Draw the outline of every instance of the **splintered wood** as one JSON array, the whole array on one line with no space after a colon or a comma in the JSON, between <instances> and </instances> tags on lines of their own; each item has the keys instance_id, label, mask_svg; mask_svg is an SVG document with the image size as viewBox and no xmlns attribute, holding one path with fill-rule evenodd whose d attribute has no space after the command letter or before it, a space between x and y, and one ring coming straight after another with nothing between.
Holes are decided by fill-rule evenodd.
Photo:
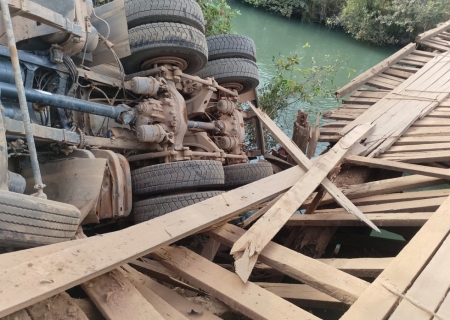
<instances>
[{"instance_id":1,"label":"splintered wood","mask_svg":"<svg viewBox=\"0 0 450 320\"><path fill-rule=\"evenodd\" d=\"M361 125L357 127L321 158L319 162L315 165L287 192L243 235L234 245L230 252L235 255L236 263L235 261L236 272L245 283L248 279L261 251L280 230L300 206L327 176L332 169L339 164L342 159L347 153L351 147L363 139L371 130L372 126Z\"/></svg>"},{"instance_id":2,"label":"splintered wood","mask_svg":"<svg viewBox=\"0 0 450 320\"><path fill-rule=\"evenodd\" d=\"M450 119L450 21L417 37L421 47L411 44L356 78L336 93L338 97L350 94L341 107L323 116L337 121L325 123L319 134L318 119L312 129L302 120L302 129L295 134L296 146L264 112L250 104L253 113L289 155L288 169L263 179L137 225L112 233L0 255L0 320L58 319L101 320L142 319L219 320L218 308L239 313L252 319L318 319L314 308L333 309L341 314L343 320L450 319L450 190L447 185L450 178L450 130L447 126ZM399 240L370 235L368 226L377 231L382 227L399 235ZM334 142L322 156L312 159L318 141ZM75 294L83 290L88 298L77 300L64 291L79 285ZM14 121L0 116L0 139L4 130L1 123ZM266 160L278 161L274 154L266 156ZM435 49L443 53L424 51L423 47ZM306 113L300 112L299 119L306 119Z\"/></svg>"}]
</instances>

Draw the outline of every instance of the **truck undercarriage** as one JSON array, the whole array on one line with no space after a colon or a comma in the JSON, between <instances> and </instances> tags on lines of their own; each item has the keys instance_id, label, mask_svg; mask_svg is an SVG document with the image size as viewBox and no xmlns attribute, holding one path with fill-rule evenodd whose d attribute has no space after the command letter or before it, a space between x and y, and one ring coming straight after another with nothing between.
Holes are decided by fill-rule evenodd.
<instances>
[{"instance_id":1,"label":"truck undercarriage","mask_svg":"<svg viewBox=\"0 0 450 320\"><path fill-rule=\"evenodd\" d=\"M73 239L80 225L96 224L127 217L139 223L213 196L227 189L236 187L272 175L272 166L266 162L248 162L264 152L263 134L259 122L255 124L259 150L249 150L244 142L246 121L255 121L251 113L242 110L240 103L257 100L255 89L259 83L255 49L252 39L238 35L222 35L205 38L203 15L195 0L163 1L117 0L95 8L92 1L1 0L2 20L0 43L0 95L2 108L0 119L0 173L0 204L1 210L0 247L29 247Z\"/></svg>"}]
</instances>

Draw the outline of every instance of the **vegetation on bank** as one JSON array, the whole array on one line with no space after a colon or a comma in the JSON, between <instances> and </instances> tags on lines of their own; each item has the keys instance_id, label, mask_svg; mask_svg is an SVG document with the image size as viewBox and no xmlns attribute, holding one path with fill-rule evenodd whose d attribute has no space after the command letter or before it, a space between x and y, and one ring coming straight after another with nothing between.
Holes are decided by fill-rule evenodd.
<instances>
[{"instance_id":1,"label":"vegetation on bank","mask_svg":"<svg viewBox=\"0 0 450 320\"><path fill-rule=\"evenodd\" d=\"M226 0L196 0L202 9L206 24L205 25L206 32L206 36L209 36L221 34L227 34L232 33L231 19L240 14L239 10L233 10L228 4Z\"/></svg>"},{"instance_id":2,"label":"vegetation on bank","mask_svg":"<svg viewBox=\"0 0 450 320\"><path fill-rule=\"evenodd\" d=\"M333 27L340 27L357 39L378 44L404 44L410 42L419 34L435 27L438 23L450 20L450 0L444 0L242 0L255 6L260 6L277 13L289 17L298 17L306 21L325 23Z\"/></svg>"}]
</instances>

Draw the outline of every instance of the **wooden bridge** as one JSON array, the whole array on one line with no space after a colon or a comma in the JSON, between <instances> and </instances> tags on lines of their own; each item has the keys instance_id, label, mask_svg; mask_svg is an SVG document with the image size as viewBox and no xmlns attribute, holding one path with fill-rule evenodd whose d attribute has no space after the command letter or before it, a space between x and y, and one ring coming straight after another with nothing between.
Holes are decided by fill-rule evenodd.
<instances>
[{"instance_id":1,"label":"wooden bridge","mask_svg":"<svg viewBox=\"0 0 450 320\"><path fill-rule=\"evenodd\" d=\"M311 134L309 144L314 146L317 141L331 142L333 147L321 157L309 160L269 118L254 108L255 114L290 155L291 164L279 160L276 167L282 171L270 177L158 218L114 233L0 255L0 316L9 319L219 319L211 311L179 294L180 289L211 301L217 298L235 311L253 319L319 319L317 309L329 309L338 314L336 318L357 320L408 319L450 319L450 190L447 186L450 173L450 22L418 36L416 41L358 77L336 93L338 98L350 95L339 108L325 115L330 121L324 125L319 135ZM210 238L197 253L188 248L169 245L199 232ZM367 225L392 231L403 237L399 240L370 236L371 230ZM80 301L64 291L79 285L89 298ZM257 211L239 226L226 223L249 210ZM236 261L233 269L234 259L222 248L232 248ZM306 214L293 214L299 207L306 210ZM173 290L159 283L169 284L179 289Z\"/></svg>"}]
</instances>

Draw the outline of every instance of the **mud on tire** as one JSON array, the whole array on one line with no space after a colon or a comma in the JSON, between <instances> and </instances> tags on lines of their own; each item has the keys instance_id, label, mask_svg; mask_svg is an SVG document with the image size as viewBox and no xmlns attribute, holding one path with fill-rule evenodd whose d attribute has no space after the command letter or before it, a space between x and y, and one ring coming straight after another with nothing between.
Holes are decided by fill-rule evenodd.
<instances>
[{"instance_id":1,"label":"mud on tire","mask_svg":"<svg viewBox=\"0 0 450 320\"><path fill-rule=\"evenodd\" d=\"M272 166L269 162L263 161L255 163L249 163L241 164L226 166L224 168L225 178L225 182L224 186L227 188L233 188L242 186L256 181L267 177L273 174L273 170Z\"/></svg>"},{"instance_id":2,"label":"mud on tire","mask_svg":"<svg viewBox=\"0 0 450 320\"><path fill-rule=\"evenodd\" d=\"M202 189L212 187L222 187L225 181L223 167L220 161L200 160L197 161L188 161L154 165L134 170L131 173L132 177L133 193L137 195L146 195L163 194L168 192L179 191L190 189Z\"/></svg>"},{"instance_id":3,"label":"mud on tire","mask_svg":"<svg viewBox=\"0 0 450 320\"><path fill-rule=\"evenodd\" d=\"M149 23L166 22L172 22L185 24L193 27L204 33L205 31L205 23L202 11L198 3L194 0L126 0L125 3L126 12L128 27L131 28Z\"/></svg>"},{"instance_id":4,"label":"mud on tire","mask_svg":"<svg viewBox=\"0 0 450 320\"><path fill-rule=\"evenodd\" d=\"M219 59L230 58L244 58L256 62L256 50L254 42L252 39L246 36L235 34L226 34L224 35L219 35L211 36L206 38L208 46L209 55L208 60L211 61Z\"/></svg>"},{"instance_id":5,"label":"mud on tire","mask_svg":"<svg viewBox=\"0 0 450 320\"><path fill-rule=\"evenodd\" d=\"M221 59L208 62L206 66L196 74L201 78L214 77L219 84L238 83L242 85L242 89L239 93L244 93L254 89L259 85L259 72L256 63L248 59L236 58L231 58L227 59Z\"/></svg>"},{"instance_id":6,"label":"mud on tire","mask_svg":"<svg viewBox=\"0 0 450 320\"><path fill-rule=\"evenodd\" d=\"M141 223L147 221L174 211L205 200L223 193L222 191L207 191L205 192L200 192L154 198L136 202L134 203L133 218L135 223Z\"/></svg>"},{"instance_id":7,"label":"mud on tire","mask_svg":"<svg viewBox=\"0 0 450 320\"><path fill-rule=\"evenodd\" d=\"M195 73L205 66L207 62L208 50L205 36L202 32L192 27L183 24L167 22L161 22L142 25L129 30L129 35L131 55L121 60L125 70L128 74L142 71L142 66L145 61L156 58L173 57L180 58L186 61L188 65L184 72L187 73Z\"/></svg>"},{"instance_id":8,"label":"mud on tire","mask_svg":"<svg viewBox=\"0 0 450 320\"><path fill-rule=\"evenodd\" d=\"M81 213L76 207L66 204L19 194L5 191L0 191L0 246L26 248L51 244L70 240L75 235L80 222Z\"/></svg>"}]
</instances>

